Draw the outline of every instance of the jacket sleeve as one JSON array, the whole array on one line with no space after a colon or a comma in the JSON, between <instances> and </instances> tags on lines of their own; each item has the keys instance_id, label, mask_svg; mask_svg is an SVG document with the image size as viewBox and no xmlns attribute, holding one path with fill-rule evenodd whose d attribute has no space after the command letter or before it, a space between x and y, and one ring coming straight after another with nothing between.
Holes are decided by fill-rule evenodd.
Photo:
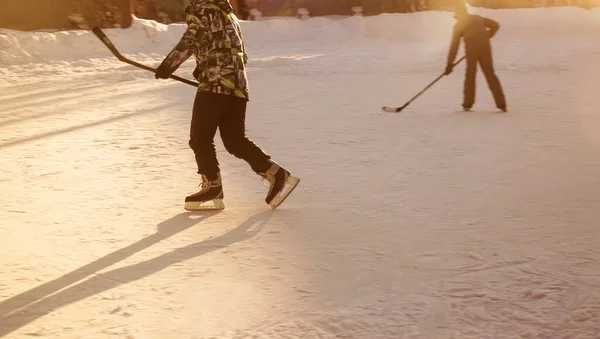
<instances>
[{"instance_id":1,"label":"jacket sleeve","mask_svg":"<svg viewBox=\"0 0 600 339\"><path fill-rule=\"evenodd\" d=\"M244 65L247 65L248 63L248 55L244 45L242 44L243 61ZM243 42L243 36L240 29L240 37Z\"/></svg>"},{"instance_id":2,"label":"jacket sleeve","mask_svg":"<svg viewBox=\"0 0 600 339\"><path fill-rule=\"evenodd\" d=\"M447 65L451 65L454 64L454 61L456 57L460 44L460 40L462 36L462 32L460 26L456 23L453 29L451 42L448 53L447 60Z\"/></svg>"},{"instance_id":3,"label":"jacket sleeve","mask_svg":"<svg viewBox=\"0 0 600 339\"><path fill-rule=\"evenodd\" d=\"M169 69L171 73L179 67L200 47L206 44L208 40L208 35L211 18L211 14L212 10L208 9L204 9L197 13L187 13L186 15L187 27L181 39L165 58L161 64L165 66Z\"/></svg>"},{"instance_id":4,"label":"jacket sleeve","mask_svg":"<svg viewBox=\"0 0 600 339\"><path fill-rule=\"evenodd\" d=\"M488 18L484 18L483 21L484 24L486 28L487 28L490 35L490 38L495 36L500 27L500 26L498 22Z\"/></svg>"}]
</instances>

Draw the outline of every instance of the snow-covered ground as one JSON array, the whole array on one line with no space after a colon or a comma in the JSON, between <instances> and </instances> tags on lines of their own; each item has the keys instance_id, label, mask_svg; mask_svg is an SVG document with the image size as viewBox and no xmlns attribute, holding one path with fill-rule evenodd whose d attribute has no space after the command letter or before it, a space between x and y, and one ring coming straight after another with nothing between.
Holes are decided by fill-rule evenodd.
<instances>
[{"instance_id":1,"label":"snow-covered ground","mask_svg":"<svg viewBox=\"0 0 600 339\"><path fill-rule=\"evenodd\" d=\"M177 339L216 338L600 338L600 138L600 12L569 8L512 10L476 10L501 22L502 28L493 42L496 67L506 92L510 111L497 114L482 75L478 77L478 99L474 112L460 112L464 63L399 114L380 113L381 105L402 105L443 71L452 22L451 13L437 12L344 19L276 20L242 23L251 58L249 71L252 95L247 118L248 135L302 180L295 193L275 212L264 203L265 188L246 163L226 153L217 137L224 179L226 211L190 214L182 209L184 196L198 189L193 155L187 144L194 87L171 80L155 80L152 73L118 62L91 32L40 33L0 30L0 337ZM183 33L183 25L163 26L138 19L132 28L105 32L128 57L155 67ZM192 60L175 73L190 78Z\"/></svg>"}]
</instances>

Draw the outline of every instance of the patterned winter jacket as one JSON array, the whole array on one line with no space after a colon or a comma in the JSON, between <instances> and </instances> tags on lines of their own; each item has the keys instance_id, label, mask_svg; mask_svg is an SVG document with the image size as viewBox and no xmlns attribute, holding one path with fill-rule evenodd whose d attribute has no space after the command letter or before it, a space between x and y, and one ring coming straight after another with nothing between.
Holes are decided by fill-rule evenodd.
<instances>
[{"instance_id":1,"label":"patterned winter jacket","mask_svg":"<svg viewBox=\"0 0 600 339\"><path fill-rule=\"evenodd\" d=\"M249 89L246 71L247 57L239 22L233 11L232 7L228 0L192 0L185 10L187 25L187 29L178 43L163 61L163 65L167 66L170 71L174 71L194 53L197 65L193 75L199 82L198 91L206 91L249 99Z\"/></svg>"}]
</instances>

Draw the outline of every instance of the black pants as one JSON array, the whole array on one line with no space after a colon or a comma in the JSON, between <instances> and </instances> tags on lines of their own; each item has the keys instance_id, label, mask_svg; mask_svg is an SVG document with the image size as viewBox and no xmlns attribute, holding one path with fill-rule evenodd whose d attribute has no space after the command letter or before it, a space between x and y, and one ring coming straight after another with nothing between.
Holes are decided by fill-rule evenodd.
<instances>
[{"instance_id":1,"label":"black pants","mask_svg":"<svg viewBox=\"0 0 600 339\"><path fill-rule=\"evenodd\" d=\"M256 173L266 172L270 165L269 161L270 156L266 153L245 135L245 118L247 101L242 98L208 92L198 92L196 95L193 108L193 112L190 129L190 136L189 145L194 152L199 174L205 174L209 180L217 179L217 174L220 170L214 142L214 138L217 128L219 128L223 144L227 151L236 157L245 160Z\"/></svg>"},{"instance_id":2,"label":"black pants","mask_svg":"<svg viewBox=\"0 0 600 339\"><path fill-rule=\"evenodd\" d=\"M479 64L486 79L488 86L492 93L497 107L500 108L506 108L506 101L501 84L495 72L493 62L491 46L489 40L474 41L466 44L466 71L464 84L463 103L463 107L471 108L475 101L476 79L477 65Z\"/></svg>"}]
</instances>

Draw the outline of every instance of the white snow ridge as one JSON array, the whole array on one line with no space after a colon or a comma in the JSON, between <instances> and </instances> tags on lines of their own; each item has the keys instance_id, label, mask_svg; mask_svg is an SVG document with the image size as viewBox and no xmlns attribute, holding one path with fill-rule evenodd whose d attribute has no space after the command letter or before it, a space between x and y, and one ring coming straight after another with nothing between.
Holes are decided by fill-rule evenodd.
<instances>
[{"instance_id":1,"label":"white snow ridge","mask_svg":"<svg viewBox=\"0 0 600 339\"><path fill-rule=\"evenodd\" d=\"M242 23L248 50L251 97L246 122L249 136L302 181L285 203L274 212L264 202L266 189L246 163L226 153L217 135L216 143L223 174L226 210L220 212L190 213L183 210L183 198L196 190L199 180L188 141L194 87L171 80L155 80L153 73L119 62L91 32L76 31L55 33L0 31L0 338L14 339L36 337L58 339L92 338L155 339L243 338L600 339L600 85L600 17L598 10L554 8L476 11L499 21L502 27L493 41L495 66L507 96L509 112L497 113L483 76L478 74L477 102L472 112L461 112L464 63L399 113L381 113L381 105L400 106L443 72L453 21L450 13L435 12L340 19L278 19ZM104 31L125 55L141 63L155 67L177 42L185 27L137 20L132 28ZM190 59L175 74L190 78L195 62Z\"/></svg>"}]
</instances>

